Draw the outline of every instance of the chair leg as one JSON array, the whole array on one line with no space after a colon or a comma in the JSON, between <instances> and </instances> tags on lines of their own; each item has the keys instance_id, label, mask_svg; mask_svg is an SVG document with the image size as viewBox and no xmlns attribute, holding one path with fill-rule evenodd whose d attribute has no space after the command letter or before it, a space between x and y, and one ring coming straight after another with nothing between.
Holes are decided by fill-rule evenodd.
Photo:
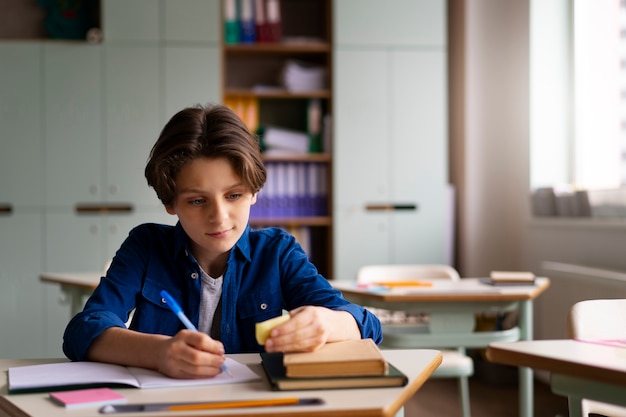
<instances>
[{"instance_id":1,"label":"chair leg","mask_svg":"<svg viewBox=\"0 0 626 417\"><path fill-rule=\"evenodd\" d=\"M470 407L469 384L468 377L459 377L458 381L459 391L461 402L462 417L470 417L471 415Z\"/></svg>"}]
</instances>

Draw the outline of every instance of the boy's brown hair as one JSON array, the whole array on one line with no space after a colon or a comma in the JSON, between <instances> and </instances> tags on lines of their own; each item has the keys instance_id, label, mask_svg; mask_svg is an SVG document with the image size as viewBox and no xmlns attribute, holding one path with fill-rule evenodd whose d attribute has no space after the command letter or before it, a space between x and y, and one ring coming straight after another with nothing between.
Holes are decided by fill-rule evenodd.
<instances>
[{"instance_id":1,"label":"boy's brown hair","mask_svg":"<svg viewBox=\"0 0 626 417\"><path fill-rule=\"evenodd\" d=\"M150 154L145 170L145 176L149 186L153 187L162 203L169 208L173 205L176 194L176 178L183 166L198 158L225 158L230 162L236 174L253 193L257 193L264 185L267 175L262 159L259 143L256 136L252 134L238 116L228 107L217 104L211 104L204 106L188 107L175 114L164 127Z\"/></svg>"}]
</instances>

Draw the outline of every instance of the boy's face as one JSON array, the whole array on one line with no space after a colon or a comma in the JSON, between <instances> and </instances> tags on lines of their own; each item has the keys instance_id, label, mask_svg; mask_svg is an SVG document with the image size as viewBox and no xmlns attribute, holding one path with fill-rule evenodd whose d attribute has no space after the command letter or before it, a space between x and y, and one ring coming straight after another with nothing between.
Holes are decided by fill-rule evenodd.
<instances>
[{"instance_id":1,"label":"boy's face","mask_svg":"<svg viewBox=\"0 0 626 417\"><path fill-rule=\"evenodd\" d=\"M215 260L226 260L222 255L228 252L232 248L242 235L248 223L251 207L256 201L256 197L235 173L229 162L223 158L214 159L200 158L189 163L182 168L176 179L176 197L173 205L166 208L168 213L177 215L183 228L191 240L193 254L203 267L210 266Z\"/></svg>"}]
</instances>

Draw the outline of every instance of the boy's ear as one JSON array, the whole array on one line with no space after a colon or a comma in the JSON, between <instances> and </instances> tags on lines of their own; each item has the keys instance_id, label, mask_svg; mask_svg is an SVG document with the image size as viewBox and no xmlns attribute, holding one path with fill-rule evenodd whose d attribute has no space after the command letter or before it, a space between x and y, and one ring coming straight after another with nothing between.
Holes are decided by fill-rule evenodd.
<instances>
[{"instance_id":1,"label":"boy's ear","mask_svg":"<svg viewBox=\"0 0 626 417\"><path fill-rule=\"evenodd\" d=\"M176 213L174 207L170 205L166 205L165 208L168 214L173 215L177 214Z\"/></svg>"},{"instance_id":2,"label":"boy's ear","mask_svg":"<svg viewBox=\"0 0 626 417\"><path fill-rule=\"evenodd\" d=\"M252 205L256 204L257 198L258 193L254 193L253 195L252 193L251 204Z\"/></svg>"}]
</instances>

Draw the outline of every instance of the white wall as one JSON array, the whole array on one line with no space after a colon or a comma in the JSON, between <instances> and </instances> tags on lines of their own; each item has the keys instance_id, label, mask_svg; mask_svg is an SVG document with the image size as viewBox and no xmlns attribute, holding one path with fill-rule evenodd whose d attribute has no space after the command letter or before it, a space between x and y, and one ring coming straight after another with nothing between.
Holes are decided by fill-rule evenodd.
<instances>
[{"instance_id":1,"label":"white wall","mask_svg":"<svg viewBox=\"0 0 626 417\"><path fill-rule=\"evenodd\" d=\"M451 52L453 87L451 94L452 122L458 124L451 129L452 169L451 176L458 190L459 205L458 216L458 268L463 276L483 276L493 269L523 269L521 260L524 252L524 238L528 204L529 93L528 82L529 8L526 0L505 1L497 0L451 0L452 14L452 42L459 42Z\"/></svg>"}]
</instances>

